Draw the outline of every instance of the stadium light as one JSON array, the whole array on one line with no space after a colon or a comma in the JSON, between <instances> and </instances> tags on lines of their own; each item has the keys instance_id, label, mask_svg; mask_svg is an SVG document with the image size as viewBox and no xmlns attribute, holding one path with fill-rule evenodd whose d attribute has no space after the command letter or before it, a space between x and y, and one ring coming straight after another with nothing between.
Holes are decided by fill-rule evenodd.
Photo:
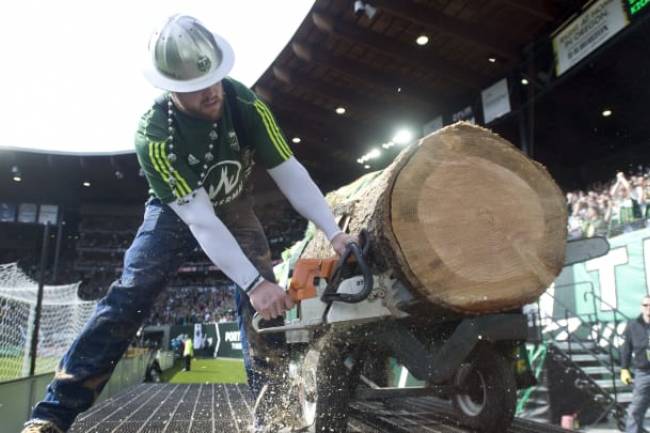
<instances>
[{"instance_id":1,"label":"stadium light","mask_svg":"<svg viewBox=\"0 0 650 433\"><path fill-rule=\"evenodd\" d=\"M603 117L610 117L613 113L611 109L607 109L603 110L601 114L602 114Z\"/></svg>"},{"instance_id":2,"label":"stadium light","mask_svg":"<svg viewBox=\"0 0 650 433\"><path fill-rule=\"evenodd\" d=\"M428 36L424 35L420 35L416 40L416 43L421 46L428 44L429 40Z\"/></svg>"},{"instance_id":3,"label":"stadium light","mask_svg":"<svg viewBox=\"0 0 650 433\"><path fill-rule=\"evenodd\" d=\"M91 185L91 183L87 181L84 181L83 184L84 187L90 187Z\"/></svg>"},{"instance_id":4,"label":"stadium light","mask_svg":"<svg viewBox=\"0 0 650 433\"><path fill-rule=\"evenodd\" d=\"M340 115L342 115L346 113L346 109L344 107L340 106L336 108L335 112Z\"/></svg>"},{"instance_id":5,"label":"stadium light","mask_svg":"<svg viewBox=\"0 0 650 433\"><path fill-rule=\"evenodd\" d=\"M380 150L375 148L376 149L372 149L367 155L368 159L375 159L380 157L381 156L381 152Z\"/></svg>"},{"instance_id":6,"label":"stadium light","mask_svg":"<svg viewBox=\"0 0 650 433\"><path fill-rule=\"evenodd\" d=\"M413 133L410 131L406 129L400 129L394 136L392 141L396 143L397 144L404 145L410 142L413 138Z\"/></svg>"},{"instance_id":7,"label":"stadium light","mask_svg":"<svg viewBox=\"0 0 650 433\"><path fill-rule=\"evenodd\" d=\"M297 137L293 137L292 140L293 143L297 144L301 142L301 138L296 136Z\"/></svg>"}]
</instances>

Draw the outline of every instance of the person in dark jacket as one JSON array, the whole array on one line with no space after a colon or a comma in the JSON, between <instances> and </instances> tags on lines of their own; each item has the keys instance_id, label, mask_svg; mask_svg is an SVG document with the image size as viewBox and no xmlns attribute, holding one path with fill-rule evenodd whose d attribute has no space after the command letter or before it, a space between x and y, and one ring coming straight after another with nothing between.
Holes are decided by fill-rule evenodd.
<instances>
[{"instance_id":1,"label":"person in dark jacket","mask_svg":"<svg viewBox=\"0 0 650 433\"><path fill-rule=\"evenodd\" d=\"M650 335L650 295L642 298L641 309L642 313L634 320L629 321L624 332L624 343L621 350L621 380L626 384L633 384L633 395L631 403L628 409L625 433L642 433L645 414L650 404L650 347L649 343ZM634 380L633 382L630 367L634 369Z\"/></svg>"}]
</instances>

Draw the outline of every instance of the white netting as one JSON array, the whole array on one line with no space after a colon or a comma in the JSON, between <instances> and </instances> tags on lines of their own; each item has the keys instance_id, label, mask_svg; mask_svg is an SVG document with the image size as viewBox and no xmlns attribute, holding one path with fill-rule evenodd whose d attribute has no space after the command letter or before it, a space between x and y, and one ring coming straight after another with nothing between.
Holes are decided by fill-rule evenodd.
<instances>
[{"instance_id":1,"label":"white netting","mask_svg":"<svg viewBox=\"0 0 650 433\"><path fill-rule=\"evenodd\" d=\"M38 283L23 273L16 264L0 265L0 381L27 376L30 368L30 359L29 355L37 300ZM58 286L44 286L42 308L37 349L36 374L53 371L61 357L79 333L95 307L96 302L81 301L77 296L78 283Z\"/></svg>"}]
</instances>

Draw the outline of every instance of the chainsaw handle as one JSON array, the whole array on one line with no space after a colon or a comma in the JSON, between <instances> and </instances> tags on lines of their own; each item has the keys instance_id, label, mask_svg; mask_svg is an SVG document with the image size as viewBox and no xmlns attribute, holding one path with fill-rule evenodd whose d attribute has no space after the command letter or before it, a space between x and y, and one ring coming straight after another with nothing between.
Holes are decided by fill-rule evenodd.
<instances>
[{"instance_id":1,"label":"chainsaw handle","mask_svg":"<svg viewBox=\"0 0 650 433\"><path fill-rule=\"evenodd\" d=\"M354 242L348 244L344 253L340 258L336 265L334 272L321 298L322 302L327 302L338 301L348 303L359 303L366 299L372 291L373 287L373 277L367 264L364 257L368 250L369 246L369 242L368 235L366 230L362 230L360 234L360 240L363 245L363 249L358 243ZM354 257L363 277L363 289L357 293L352 294L346 293L336 293L342 277L342 270L352 256Z\"/></svg>"},{"instance_id":2,"label":"chainsaw handle","mask_svg":"<svg viewBox=\"0 0 650 433\"><path fill-rule=\"evenodd\" d=\"M253 317L252 320L252 326L255 332L259 333L260 329L260 321L262 320L262 316L258 313L256 312Z\"/></svg>"},{"instance_id":3,"label":"chainsaw handle","mask_svg":"<svg viewBox=\"0 0 650 433\"><path fill-rule=\"evenodd\" d=\"M266 321L266 325L269 322L264 319L260 313L255 312L253 316L252 322L252 326L255 332L263 334L268 333L279 332L284 331L285 326L264 326Z\"/></svg>"}]
</instances>

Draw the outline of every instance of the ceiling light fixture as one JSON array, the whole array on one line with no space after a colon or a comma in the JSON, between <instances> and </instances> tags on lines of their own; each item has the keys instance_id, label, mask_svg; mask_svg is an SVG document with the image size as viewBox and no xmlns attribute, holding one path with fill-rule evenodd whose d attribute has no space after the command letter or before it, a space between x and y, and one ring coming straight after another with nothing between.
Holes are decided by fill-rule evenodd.
<instances>
[{"instance_id":1,"label":"ceiling light fixture","mask_svg":"<svg viewBox=\"0 0 650 433\"><path fill-rule=\"evenodd\" d=\"M13 179L15 182L21 182L22 180L23 179L19 176L14 176Z\"/></svg>"},{"instance_id":2,"label":"ceiling light fixture","mask_svg":"<svg viewBox=\"0 0 650 433\"><path fill-rule=\"evenodd\" d=\"M429 40L428 36L425 35L421 35L417 37L416 42L418 45L423 46L427 44L428 44Z\"/></svg>"},{"instance_id":3,"label":"ceiling light fixture","mask_svg":"<svg viewBox=\"0 0 650 433\"><path fill-rule=\"evenodd\" d=\"M341 107L337 107L335 111L337 114L342 115L346 113L346 109L344 107L340 106Z\"/></svg>"}]
</instances>

